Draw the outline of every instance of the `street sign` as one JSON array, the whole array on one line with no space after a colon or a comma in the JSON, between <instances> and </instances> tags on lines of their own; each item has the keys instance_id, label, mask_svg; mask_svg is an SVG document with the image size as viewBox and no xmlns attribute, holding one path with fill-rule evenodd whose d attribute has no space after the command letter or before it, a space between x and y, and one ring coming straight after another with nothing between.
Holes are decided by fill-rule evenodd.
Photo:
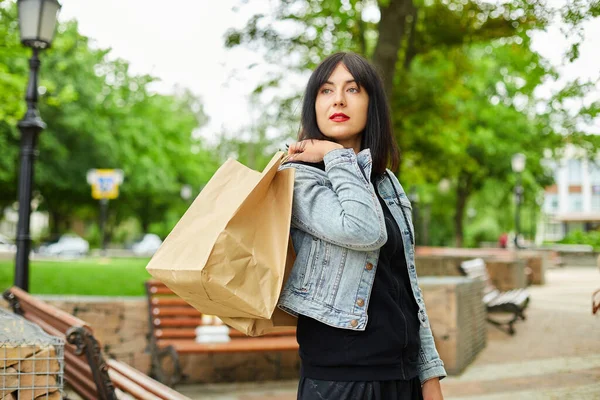
<instances>
[{"instance_id":1,"label":"street sign","mask_svg":"<svg viewBox=\"0 0 600 400\"><path fill-rule=\"evenodd\" d=\"M93 169L88 171L87 176L87 181L92 187L92 197L99 200L106 199L108 200L117 198L119 194L119 187L123 182L124 175L122 170L118 169Z\"/></svg>"}]
</instances>

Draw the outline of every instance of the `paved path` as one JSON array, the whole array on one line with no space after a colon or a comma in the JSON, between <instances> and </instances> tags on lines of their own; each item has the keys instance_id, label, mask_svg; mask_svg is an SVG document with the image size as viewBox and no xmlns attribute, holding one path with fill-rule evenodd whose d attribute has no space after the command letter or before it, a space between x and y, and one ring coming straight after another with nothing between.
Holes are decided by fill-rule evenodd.
<instances>
[{"instance_id":1,"label":"paved path","mask_svg":"<svg viewBox=\"0 0 600 400\"><path fill-rule=\"evenodd\" d=\"M600 315L591 316L591 293L600 287L600 272L595 268L566 267L547 271L547 282L545 286L531 287L532 301L526 314L529 319L516 325L517 335L510 337L489 324L487 346L476 359L460 376L448 377L441 382L446 400L539 400L545 399L576 400L600 399ZM287 382L181 386L177 389L195 400L292 400L296 398L296 381Z\"/></svg>"}]
</instances>

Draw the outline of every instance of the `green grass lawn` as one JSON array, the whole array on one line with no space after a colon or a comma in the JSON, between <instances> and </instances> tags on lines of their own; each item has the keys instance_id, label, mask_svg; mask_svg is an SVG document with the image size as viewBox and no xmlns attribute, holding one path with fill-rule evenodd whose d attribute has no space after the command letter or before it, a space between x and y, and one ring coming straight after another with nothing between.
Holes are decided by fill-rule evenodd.
<instances>
[{"instance_id":1,"label":"green grass lawn","mask_svg":"<svg viewBox=\"0 0 600 400\"><path fill-rule=\"evenodd\" d=\"M144 281L152 277L144 269L150 259L144 258L88 258L90 259L50 261L31 261L29 273L30 283L29 291L33 294L97 295L104 296L141 296L145 294L143 285ZM14 279L14 260L0 260L0 291L13 285Z\"/></svg>"}]
</instances>

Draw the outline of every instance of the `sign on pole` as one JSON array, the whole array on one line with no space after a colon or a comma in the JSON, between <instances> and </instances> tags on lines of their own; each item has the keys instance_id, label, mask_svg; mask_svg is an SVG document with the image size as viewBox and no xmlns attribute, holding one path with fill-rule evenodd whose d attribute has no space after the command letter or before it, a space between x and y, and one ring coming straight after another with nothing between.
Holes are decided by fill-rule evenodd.
<instances>
[{"instance_id":1,"label":"sign on pole","mask_svg":"<svg viewBox=\"0 0 600 400\"><path fill-rule=\"evenodd\" d=\"M117 198L119 194L119 187L123 182L124 175L122 170L118 169L90 169L87 174L87 181L92 187L92 198L101 200L104 199L108 200Z\"/></svg>"}]
</instances>

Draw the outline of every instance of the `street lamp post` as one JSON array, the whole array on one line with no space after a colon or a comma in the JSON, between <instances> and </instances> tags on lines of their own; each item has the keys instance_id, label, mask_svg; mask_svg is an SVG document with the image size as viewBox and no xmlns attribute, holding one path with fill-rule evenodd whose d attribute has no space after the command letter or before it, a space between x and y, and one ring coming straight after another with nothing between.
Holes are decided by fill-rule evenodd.
<instances>
[{"instance_id":1,"label":"street lamp post","mask_svg":"<svg viewBox=\"0 0 600 400\"><path fill-rule=\"evenodd\" d=\"M521 175L525 167L526 156L522 153L518 153L513 156L511 161L513 173L514 171L517 175L517 179L514 191L516 208L515 213L515 235L514 240L515 248L517 249L521 248L519 243L518 238L520 231L520 206L522 202L523 194L523 189L521 181Z\"/></svg>"},{"instance_id":2,"label":"street lamp post","mask_svg":"<svg viewBox=\"0 0 600 400\"><path fill-rule=\"evenodd\" d=\"M18 189L19 215L17 233L17 248L15 274L15 285L28 292L29 283L29 256L31 243L30 228L31 199L32 195L34 163L38 136L46 126L42 120L37 109L37 95L38 87L37 80L40 63L38 56L39 51L50 46L55 30L57 15L61 5L55 0L18 0L18 12L21 40L22 44L32 48L32 55L29 62L30 72L26 95L27 110L22 120L17 124L21 133L19 183Z\"/></svg>"}]
</instances>

